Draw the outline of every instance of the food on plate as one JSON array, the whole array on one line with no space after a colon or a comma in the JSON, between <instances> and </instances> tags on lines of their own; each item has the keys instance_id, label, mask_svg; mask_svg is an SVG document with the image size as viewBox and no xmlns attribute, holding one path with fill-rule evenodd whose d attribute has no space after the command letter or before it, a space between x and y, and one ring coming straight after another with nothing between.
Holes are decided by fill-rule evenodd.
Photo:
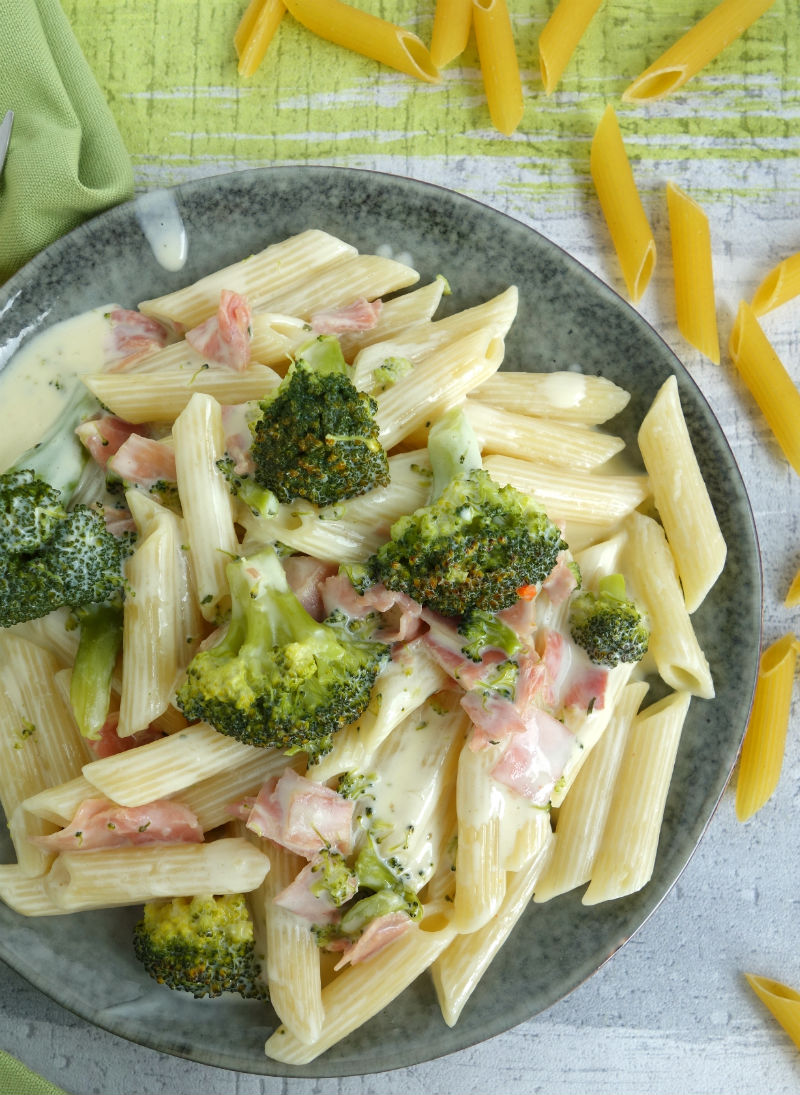
<instances>
[{"instance_id":1,"label":"food on plate","mask_svg":"<svg viewBox=\"0 0 800 1095\"><path fill-rule=\"evenodd\" d=\"M58 433L84 447L67 493L49 479L11 471L5 480L28 493L4 505L0 550L29 552L77 515L96 522L121 559L110 587L99 585L89 602L71 593L0 630L0 794L17 860L0 871L0 897L24 916L59 915L122 905L146 906L134 939L144 976L196 995L266 990L279 1023L265 1045L269 1057L305 1064L357 1028L428 970L447 1023L454 1024L515 922L553 896L589 883L584 903L611 900L645 886L653 868L667 790L689 703L713 695L712 676L693 629L668 535L652 507L656 481L668 513L671 487L623 460L623 440L599 427L625 406L628 395L608 380L578 373L498 372L518 303L515 288L436 320L443 283L417 288L414 269L311 230L135 310L106 307L47 332L49 343L81 339L83 375L59 379L93 398L77 417L65 402ZM20 355L0 382L11 406L31 367L47 370L48 356L34 347ZM643 707L655 675L663 698ZM693 480L692 506L699 505L705 486ZM691 445L680 448L688 479Z\"/></svg>"}]
</instances>

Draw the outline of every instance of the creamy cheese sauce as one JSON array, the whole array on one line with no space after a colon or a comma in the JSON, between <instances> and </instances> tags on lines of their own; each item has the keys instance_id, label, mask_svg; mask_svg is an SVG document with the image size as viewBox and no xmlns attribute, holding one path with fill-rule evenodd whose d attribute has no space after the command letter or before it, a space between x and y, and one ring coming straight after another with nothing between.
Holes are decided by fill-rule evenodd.
<instances>
[{"instance_id":1,"label":"creamy cheese sauce","mask_svg":"<svg viewBox=\"0 0 800 1095\"><path fill-rule=\"evenodd\" d=\"M102 370L109 327L106 315L113 305L107 305L59 323L37 335L15 355L0 373L0 416L2 423L0 434L0 470L7 468L25 451L37 442L62 412L80 377Z\"/></svg>"},{"instance_id":2,"label":"creamy cheese sauce","mask_svg":"<svg viewBox=\"0 0 800 1095\"><path fill-rule=\"evenodd\" d=\"M188 241L186 232L174 195L167 190L155 190L139 196L135 202L135 211L138 222L149 244L158 263L165 269L173 272L182 269L186 261L188 250Z\"/></svg>"}]
</instances>

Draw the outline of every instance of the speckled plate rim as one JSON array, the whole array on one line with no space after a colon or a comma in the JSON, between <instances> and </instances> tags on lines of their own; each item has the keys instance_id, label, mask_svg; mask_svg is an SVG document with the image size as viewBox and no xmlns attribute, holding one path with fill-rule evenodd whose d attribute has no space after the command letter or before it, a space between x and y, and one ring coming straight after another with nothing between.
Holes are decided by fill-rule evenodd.
<instances>
[{"instance_id":1,"label":"speckled plate rim","mask_svg":"<svg viewBox=\"0 0 800 1095\"><path fill-rule=\"evenodd\" d=\"M0 369L16 347L54 321L112 299L129 307L242 256L241 239L252 249L314 224L364 248L376 242L379 224L404 231L401 250L423 250L432 238L422 238L420 223L435 231L436 262L424 274L444 273L454 284L453 308L475 303L460 283L478 279L481 300L513 281L515 268L527 280L506 360L511 364L553 308L571 320L553 329L551 341L521 367L544 369L572 367L569 345L579 323L601 317L582 367L618 378L627 367L619 359L629 345L636 348L639 367L651 380L613 425L629 442L661 379L676 374L688 425L729 545L729 559L722 578L695 619L717 680L718 701L695 718L691 709L665 813L665 826L653 879L643 891L619 902L586 910L573 893L529 910L485 976L457 1026L451 1030L440 1019L432 989L424 977L367 1026L306 1067L290 1067L260 1056L266 1027L260 1005L241 1001L198 1002L141 981L141 972L125 950L135 909L30 922L0 905L0 956L36 987L89 1022L144 1046L213 1066L257 1074L296 1077L348 1076L406 1067L459 1051L512 1028L565 997L595 972L646 922L673 886L709 824L736 762L755 686L761 632L762 580L755 526L747 494L730 447L697 385L666 344L635 310L581 264L534 229L474 199L411 178L350 168L305 166L260 169L198 179L172 189L190 231L190 264L179 275L166 273L156 263L137 226L135 201L105 212L50 246L0 289ZM116 962L114 991L83 992L66 973L82 939L67 932L69 946L57 946L58 926L80 919L80 937L103 937ZM748 620L750 641L735 665L727 663L718 639L735 615ZM539 967L548 953L568 947L572 964L552 977ZM191 249L195 230L208 245L214 223L224 226L225 238L194 260ZM467 240L480 258L480 274L448 261L463 256ZM241 232L245 208L257 198L256 229ZM696 772L707 752L715 758L698 795ZM246 1043L210 1036L219 1027L245 1034ZM575 935L588 935L598 942L575 951ZM618 328L616 343L609 343L608 325ZM44 923L57 926L43 943ZM239 232L228 231L234 209ZM65 275L81 275L80 289ZM715 725L719 740L708 743ZM227 1011L232 1025L218 1021ZM71 972L83 969L77 956ZM711 717L724 709L727 720ZM114 261L121 252L131 261Z\"/></svg>"}]
</instances>

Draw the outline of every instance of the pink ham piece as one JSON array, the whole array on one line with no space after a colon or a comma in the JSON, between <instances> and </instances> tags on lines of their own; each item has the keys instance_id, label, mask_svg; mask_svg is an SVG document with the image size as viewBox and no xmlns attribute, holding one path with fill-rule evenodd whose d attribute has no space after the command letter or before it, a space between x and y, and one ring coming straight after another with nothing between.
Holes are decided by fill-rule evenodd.
<instances>
[{"instance_id":1,"label":"pink ham piece","mask_svg":"<svg viewBox=\"0 0 800 1095\"><path fill-rule=\"evenodd\" d=\"M118 754L141 745L147 744L164 736L161 731L154 729L146 729L122 738L118 736L117 729L119 718L119 712L112 712L107 718L102 728L98 740L86 739L87 744L96 758L100 759Z\"/></svg>"},{"instance_id":2,"label":"pink ham piece","mask_svg":"<svg viewBox=\"0 0 800 1095\"><path fill-rule=\"evenodd\" d=\"M320 586L332 576L336 574L338 568L336 564L303 555L290 555L283 560L283 565L290 587L306 610L316 621L321 621L327 615Z\"/></svg>"},{"instance_id":3,"label":"pink ham piece","mask_svg":"<svg viewBox=\"0 0 800 1095\"><path fill-rule=\"evenodd\" d=\"M514 703L490 691L469 691L461 698L461 705L470 717L474 728L469 740L469 747L474 752L494 743L498 743L515 734L526 734L527 724Z\"/></svg>"},{"instance_id":4,"label":"pink ham piece","mask_svg":"<svg viewBox=\"0 0 800 1095\"><path fill-rule=\"evenodd\" d=\"M364 298L359 298L349 304L341 307L328 310L322 310L313 314L310 321L313 333L317 335L337 335L347 333L368 331L374 328L378 321L382 306L381 299L370 302Z\"/></svg>"},{"instance_id":5,"label":"pink ham piece","mask_svg":"<svg viewBox=\"0 0 800 1095\"><path fill-rule=\"evenodd\" d=\"M353 839L352 827L354 804L323 784L319 784L299 775L292 769L287 769L281 777L270 780L261 788L247 819L246 826L258 835L272 840L291 851L310 859L324 847L329 847L346 855L351 851Z\"/></svg>"},{"instance_id":6,"label":"pink ham piece","mask_svg":"<svg viewBox=\"0 0 800 1095\"><path fill-rule=\"evenodd\" d=\"M160 843L197 843L203 841L203 831L194 813L183 805L169 800L161 800L135 807L122 807L103 798L94 798L83 801L68 826L55 834L30 838L39 846L52 851L86 851L123 846Z\"/></svg>"},{"instance_id":7,"label":"pink ham piece","mask_svg":"<svg viewBox=\"0 0 800 1095\"><path fill-rule=\"evenodd\" d=\"M105 468L109 460L132 435L145 435L142 427L131 424L116 416L107 414L81 423L75 430L77 436L99 466Z\"/></svg>"},{"instance_id":8,"label":"pink ham piece","mask_svg":"<svg viewBox=\"0 0 800 1095\"><path fill-rule=\"evenodd\" d=\"M321 890L318 894L313 891L318 879L318 874L316 870L316 860L311 860L288 886L274 897L274 903L291 911L314 925L324 925L336 923L341 919L341 912L325 890ZM358 888L358 877L353 873L350 897L354 896Z\"/></svg>"},{"instance_id":9,"label":"pink ham piece","mask_svg":"<svg viewBox=\"0 0 800 1095\"><path fill-rule=\"evenodd\" d=\"M123 371L142 356L159 349L166 345L170 338L170 333L166 327L158 321L137 311L119 308L114 309L108 314L111 330L107 351L105 371Z\"/></svg>"},{"instance_id":10,"label":"pink ham piece","mask_svg":"<svg viewBox=\"0 0 800 1095\"><path fill-rule=\"evenodd\" d=\"M541 709L533 708L526 715L527 727L524 733L511 735L507 746L502 756L491 772L492 778L529 800L535 805L546 806L555 785L560 778L574 746L574 736L563 724Z\"/></svg>"},{"instance_id":11,"label":"pink ham piece","mask_svg":"<svg viewBox=\"0 0 800 1095\"><path fill-rule=\"evenodd\" d=\"M608 680L608 670L600 666L590 665L577 667L571 675L563 701L563 707L577 707L586 711L601 711L605 705L605 697Z\"/></svg>"},{"instance_id":12,"label":"pink ham piece","mask_svg":"<svg viewBox=\"0 0 800 1095\"><path fill-rule=\"evenodd\" d=\"M159 482L175 483L177 475L174 449L166 443L132 433L107 462L107 468L125 482L135 484L149 489Z\"/></svg>"},{"instance_id":13,"label":"pink ham piece","mask_svg":"<svg viewBox=\"0 0 800 1095\"><path fill-rule=\"evenodd\" d=\"M403 935L412 925L412 919L404 912L392 912L376 918L370 922L356 941L351 945L345 948L342 956L333 968L337 971L346 964L355 965L361 963L373 957L387 946Z\"/></svg>"},{"instance_id":14,"label":"pink ham piece","mask_svg":"<svg viewBox=\"0 0 800 1095\"><path fill-rule=\"evenodd\" d=\"M415 601L400 591L389 591L382 583L371 586L362 594L357 592L347 575L337 573L326 579L320 589L326 616L338 609L351 618L362 619L374 612L386 616L385 625L375 633L374 638L378 641L389 643L408 641L416 636L421 629L422 607Z\"/></svg>"},{"instance_id":15,"label":"pink ham piece","mask_svg":"<svg viewBox=\"0 0 800 1095\"><path fill-rule=\"evenodd\" d=\"M222 404L221 411L223 429L225 436L225 452L233 460L233 471L239 476L252 475L255 469L251 453L253 437L249 424L252 413L252 407L247 403L230 405Z\"/></svg>"},{"instance_id":16,"label":"pink ham piece","mask_svg":"<svg viewBox=\"0 0 800 1095\"><path fill-rule=\"evenodd\" d=\"M564 602L577 587L577 579L573 569L568 565L563 553L560 553L556 565L542 585L542 592L546 593L553 605L558 605Z\"/></svg>"},{"instance_id":17,"label":"pink ham piece","mask_svg":"<svg viewBox=\"0 0 800 1095\"><path fill-rule=\"evenodd\" d=\"M228 290L222 290L217 314L186 333L185 340L212 365L219 365L237 372L245 371L251 360L251 311L247 300L239 294Z\"/></svg>"}]
</instances>

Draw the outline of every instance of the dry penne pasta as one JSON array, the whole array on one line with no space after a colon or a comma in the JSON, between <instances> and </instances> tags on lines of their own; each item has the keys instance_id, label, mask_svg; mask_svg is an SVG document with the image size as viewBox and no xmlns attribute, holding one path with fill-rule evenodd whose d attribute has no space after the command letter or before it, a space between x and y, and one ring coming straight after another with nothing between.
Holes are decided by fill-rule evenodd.
<instances>
[{"instance_id":1,"label":"dry penne pasta","mask_svg":"<svg viewBox=\"0 0 800 1095\"><path fill-rule=\"evenodd\" d=\"M796 665L800 644L794 634L788 633L768 646L761 656L753 703L742 747L737 780L735 806L738 819L743 822L753 815L770 799L778 784L783 762Z\"/></svg>"},{"instance_id":2,"label":"dry penne pasta","mask_svg":"<svg viewBox=\"0 0 800 1095\"><path fill-rule=\"evenodd\" d=\"M677 326L687 341L717 365L720 360L720 353L716 314L710 231L707 216L698 203L672 182L668 182L666 189L672 251Z\"/></svg>"},{"instance_id":3,"label":"dry penne pasta","mask_svg":"<svg viewBox=\"0 0 800 1095\"><path fill-rule=\"evenodd\" d=\"M780 1024L798 1048L800 1048L800 993L782 982L746 972L745 976L752 990Z\"/></svg>"},{"instance_id":4,"label":"dry penne pasta","mask_svg":"<svg viewBox=\"0 0 800 1095\"><path fill-rule=\"evenodd\" d=\"M785 456L796 472L800 475L800 431L796 428L800 417L800 393L770 343L752 309L746 302L741 301L730 337L729 348L733 362L763 414Z\"/></svg>"},{"instance_id":5,"label":"dry penne pasta","mask_svg":"<svg viewBox=\"0 0 800 1095\"><path fill-rule=\"evenodd\" d=\"M472 24L472 0L436 0L430 50L431 58L436 68L441 69L461 55L466 47Z\"/></svg>"},{"instance_id":6,"label":"dry penne pasta","mask_svg":"<svg viewBox=\"0 0 800 1095\"><path fill-rule=\"evenodd\" d=\"M623 101L639 101L656 100L680 88L734 41L744 33L749 26L773 5L774 0L722 0L627 87L622 95Z\"/></svg>"},{"instance_id":7,"label":"dry penne pasta","mask_svg":"<svg viewBox=\"0 0 800 1095\"><path fill-rule=\"evenodd\" d=\"M676 563L688 612L692 613L700 606L724 567L726 556L726 545L695 455L682 410L676 377L672 376L661 387L643 420L638 433L638 444L650 481L654 501Z\"/></svg>"},{"instance_id":8,"label":"dry penne pasta","mask_svg":"<svg viewBox=\"0 0 800 1095\"><path fill-rule=\"evenodd\" d=\"M800 570L798 570L791 582L785 598L784 603L787 607L793 607L800 603Z\"/></svg>"},{"instance_id":9,"label":"dry penne pasta","mask_svg":"<svg viewBox=\"0 0 800 1095\"><path fill-rule=\"evenodd\" d=\"M340 0L289 0L286 6L295 19L320 37L429 83L439 82L439 74L424 43L416 35L374 15L344 3Z\"/></svg>"},{"instance_id":10,"label":"dry penne pasta","mask_svg":"<svg viewBox=\"0 0 800 1095\"><path fill-rule=\"evenodd\" d=\"M600 205L611 236L629 296L634 303L640 300L651 278L656 263L656 248L654 238L636 184L613 107L609 105L595 131L591 145L590 170Z\"/></svg>"},{"instance_id":11,"label":"dry penne pasta","mask_svg":"<svg viewBox=\"0 0 800 1095\"><path fill-rule=\"evenodd\" d=\"M286 10L282 0L251 0L241 20L234 37L234 42L238 57L238 73L245 77L253 75L263 60Z\"/></svg>"},{"instance_id":12,"label":"dry penne pasta","mask_svg":"<svg viewBox=\"0 0 800 1095\"><path fill-rule=\"evenodd\" d=\"M763 315L795 298L800 292L800 251L783 260L766 275L756 290L751 302L751 307L755 316Z\"/></svg>"},{"instance_id":13,"label":"dry penne pasta","mask_svg":"<svg viewBox=\"0 0 800 1095\"><path fill-rule=\"evenodd\" d=\"M524 110L523 94L513 30L506 0L473 0L472 18L483 80L492 122L499 131L509 136L515 131L521 120Z\"/></svg>"},{"instance_id":14,"label":"dry penne pasta","mask_svg":"<svg viewBox=\"0 0 800 1095\"><path fill-rule=\"evenodd\" d=\"M559 0L549 19L541 32L538 44L540 68L543 86L548 95L554 91L573 53L601 4L602 0Z\"/></svg>"}]
</instances>

